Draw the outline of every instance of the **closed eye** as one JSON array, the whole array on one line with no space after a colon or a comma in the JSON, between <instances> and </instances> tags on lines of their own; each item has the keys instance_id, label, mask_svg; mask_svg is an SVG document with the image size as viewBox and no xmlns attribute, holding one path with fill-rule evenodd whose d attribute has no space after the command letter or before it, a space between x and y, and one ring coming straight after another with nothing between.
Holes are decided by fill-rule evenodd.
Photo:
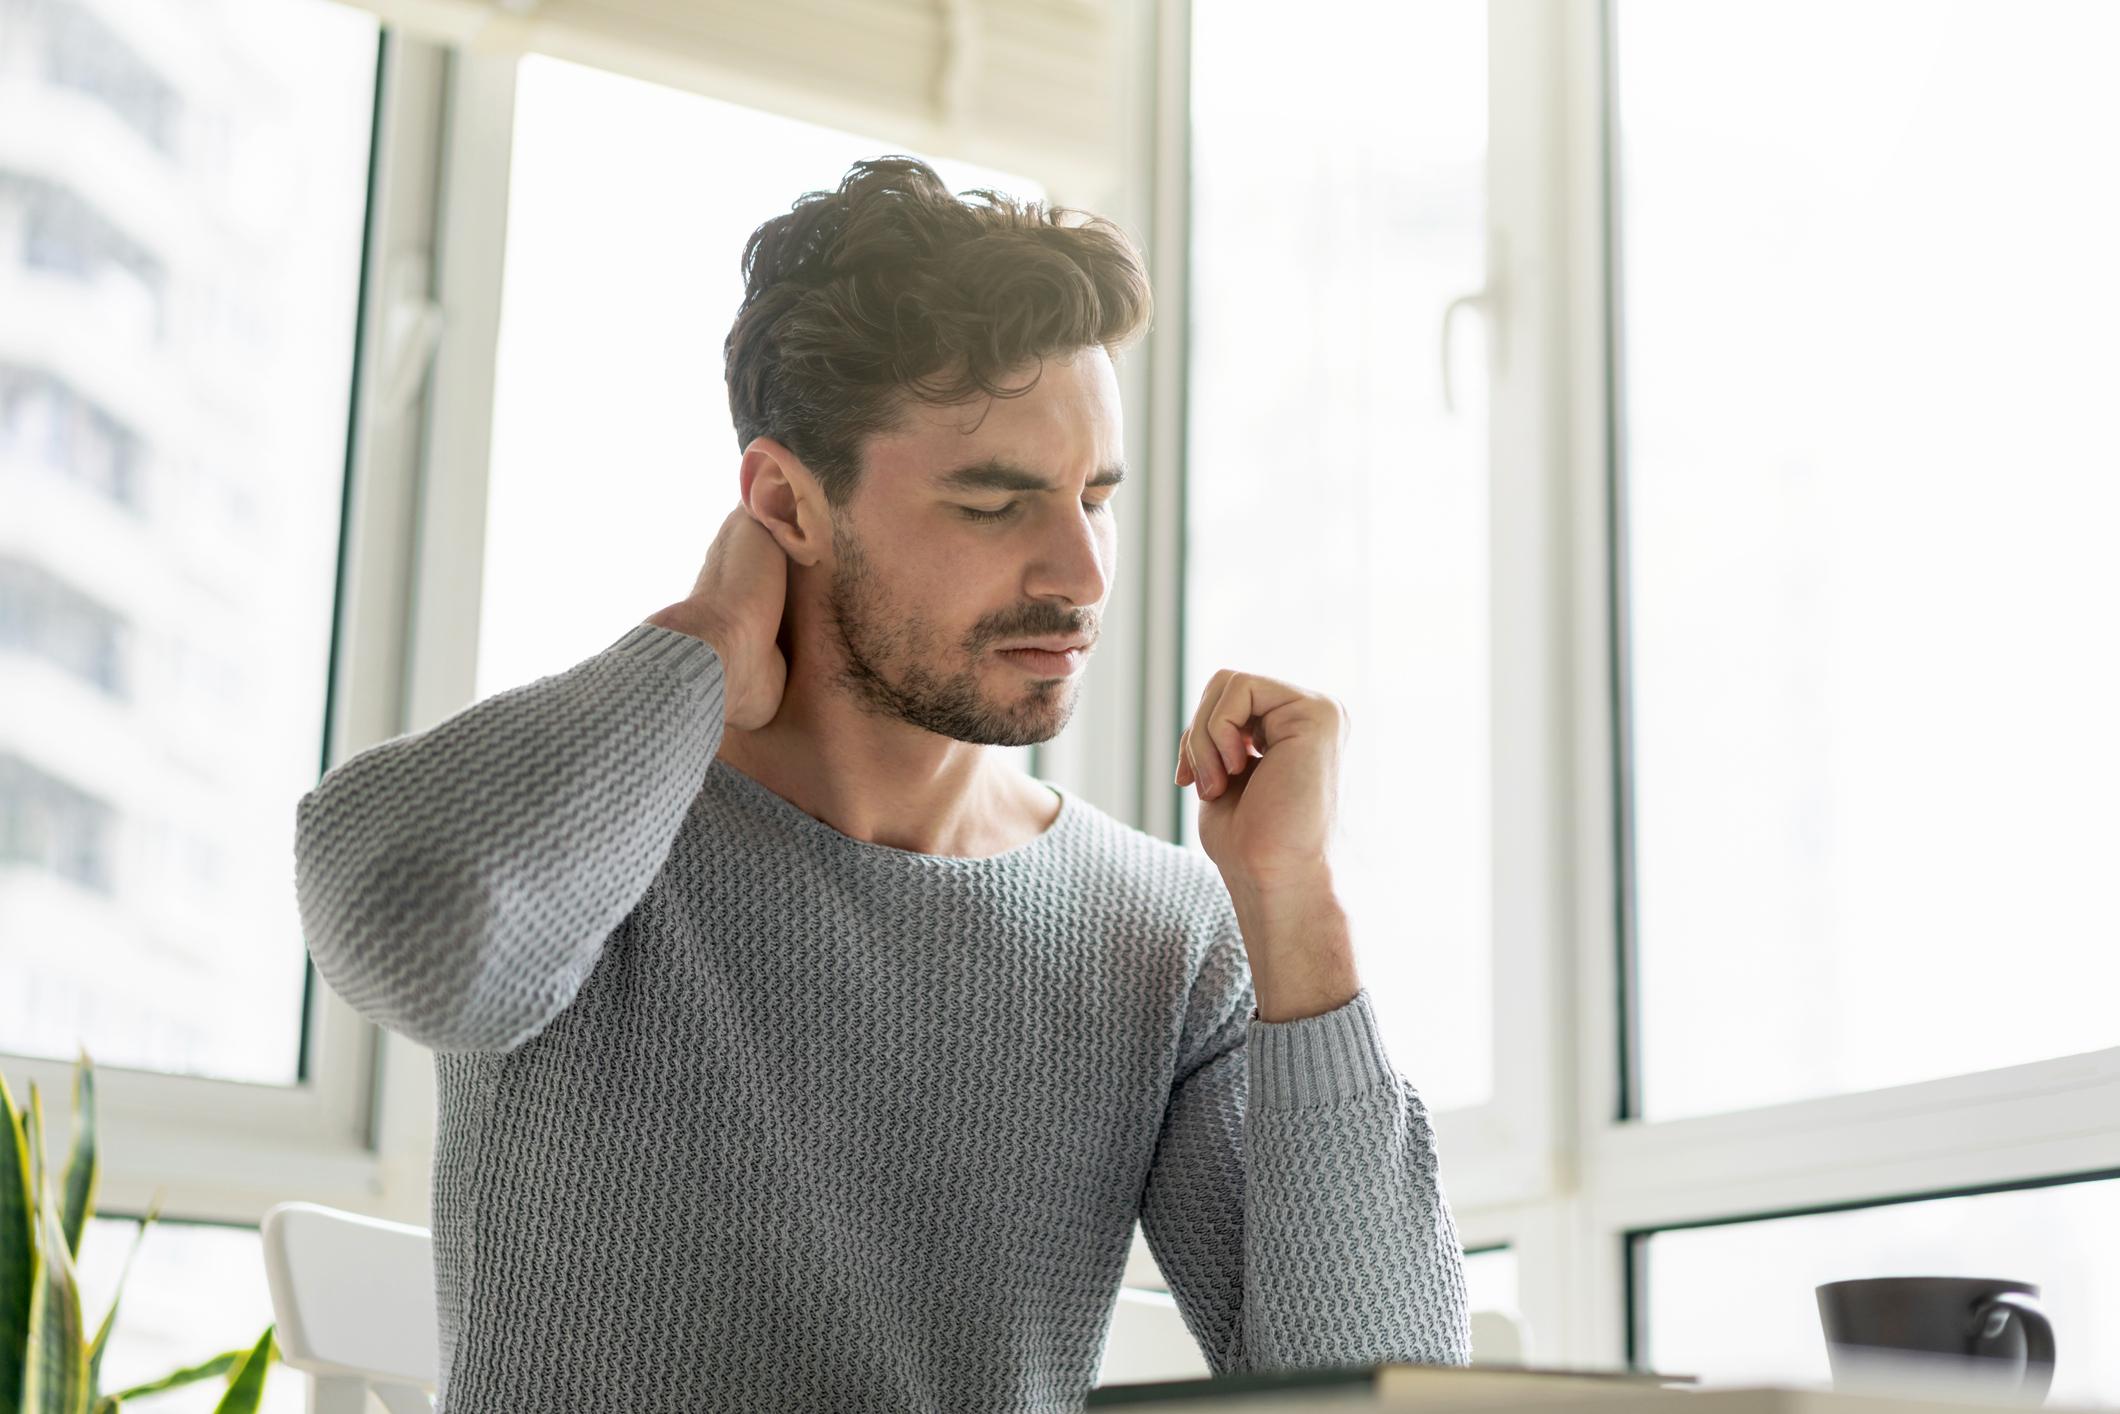
<instances>
[{"instance_id":1,"label":"closed eye","mask_svg":"<svg viewBox=\"0 0 2120 1414\"><path fill-rule=\"evenodd\" d=\"M957 507L970 520L991 522L1009 519L1020 507L1022 502L1011 502L991 512L967 506ZM1084 501L1084 505L1093 512L1108 512L1110 497L1094 502Z\"/></svg>"}]
</instances>

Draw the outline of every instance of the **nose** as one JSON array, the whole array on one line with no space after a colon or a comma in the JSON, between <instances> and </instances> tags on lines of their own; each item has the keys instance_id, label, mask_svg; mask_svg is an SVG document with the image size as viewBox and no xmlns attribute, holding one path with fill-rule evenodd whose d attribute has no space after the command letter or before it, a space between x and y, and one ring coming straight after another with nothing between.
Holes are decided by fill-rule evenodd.
<instances>
[{"instance_id":1,"label":"nose","mask_svg":"<svg viewBox=\"0 0 2120 1414\"><path fill-rule=\"evenodd\" d=\"M1074 514L1057 514L1039 541L1037 557L1027 570L1027 593L1036 600L1065 600L1072 606L1100 605L1108 590L1117 541L1109 526L1110 513L1077 506Z\"/></svg>"}]
</instances>

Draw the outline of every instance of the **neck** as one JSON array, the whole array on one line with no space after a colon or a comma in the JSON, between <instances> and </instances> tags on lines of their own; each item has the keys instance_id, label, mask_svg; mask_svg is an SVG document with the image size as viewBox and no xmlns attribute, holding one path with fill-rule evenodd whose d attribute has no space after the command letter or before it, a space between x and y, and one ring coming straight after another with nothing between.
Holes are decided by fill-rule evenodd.
<instances>
[{"instance_id":1,"label":"neck","mask_svg":"<svg viewBox=\"0 0 2120 1414\"><path fill-rule=\"evenodd\" d=\"M953 740L866 709L829 679L832 674L815 657L792 657L787 686L773 721L756 730L725 729L718 758L851 839L919 853L973 858L1001 853L1040 833L1058 811L1052 794L1006 766L987 746Z\"/></svg>"}]
</instances>

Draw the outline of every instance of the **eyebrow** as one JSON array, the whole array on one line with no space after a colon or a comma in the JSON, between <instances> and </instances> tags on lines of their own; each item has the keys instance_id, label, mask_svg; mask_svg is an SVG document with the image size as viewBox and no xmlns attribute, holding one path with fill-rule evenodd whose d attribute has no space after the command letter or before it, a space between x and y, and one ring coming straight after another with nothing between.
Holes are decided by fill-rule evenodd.
<instances>
[{"instance_id":1,"label":"eyebrow","mask_svg":"<svg viewBox=\"0 0 2120 1414\"><path fill-rule=\"evenodd\" d=\"M1061 489L1031 471L1001 459L996 458L964 466L940 475L934 483L940 489L961 491L984 490L1002 490L1052 493ZM1086 484L1090 487L1115 486L1123 481L1125 474L1123 464L1104 467Z\"/></svg>"}]
</instances>

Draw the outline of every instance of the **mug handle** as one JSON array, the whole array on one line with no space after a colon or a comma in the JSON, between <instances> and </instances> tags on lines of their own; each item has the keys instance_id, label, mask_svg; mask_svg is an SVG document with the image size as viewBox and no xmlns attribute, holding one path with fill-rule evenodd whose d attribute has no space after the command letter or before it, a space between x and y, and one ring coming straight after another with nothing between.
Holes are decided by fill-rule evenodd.
<instances>
[{"instance_id":1,"label":"mug handle","mask_svg":"<svg viewBox=\"0 0 2120 1414\"><path fill-rule=\"evenodd\" d=\"M2026 1340L2027 1360L2023 1390L2043 1402L2051 1383L2055 1356L2054 1337L2049 1319L2033 1298L2024 1293L2004 1291L1984 1298L1975 1309L1972 1325L1972 1350L1976 1355L2002 1335L2012 1314L2022 1323Z\"/></svg>"}]
</instances>

